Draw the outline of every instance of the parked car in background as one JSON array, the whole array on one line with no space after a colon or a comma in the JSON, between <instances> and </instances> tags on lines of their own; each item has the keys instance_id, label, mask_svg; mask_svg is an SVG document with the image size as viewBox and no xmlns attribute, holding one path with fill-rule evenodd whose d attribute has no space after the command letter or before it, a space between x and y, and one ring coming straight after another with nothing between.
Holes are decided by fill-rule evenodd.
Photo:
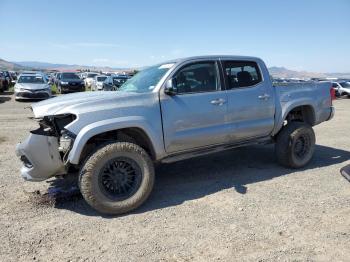
<instances>
[{"instance_id":1,"label":"parked car in background","mask_svg":"<svg viewBox=\"0 0 350 262\"><path fill-rule=\"evenodd\" d=\"M24 71L20 73L23 74L30 74L35 75L39 73L39 74L42 72L38 71Z\"/></svg>"},{"instance_id":2,"label":"parked car in background","mask_svg":"<svg viewBox=\"0 0 350 262\"><path fill-rule=\"evenodd\" d=\"M338 89L341 88L340 84L337 82L332 82L332 86L335 91L335 94L338 98L340 95Z\"/></svg>"},{"instance_id":3,"label":"parked car in background","mask_svg":"<svg viewBox=\"0 0 350 262\"><path fill-rule=\"evenodd\" d=\"M60 72L58 76L57 86L58 92L62 94L74 92L78 92L85 91L85 85L83 80L79 78L79 77L76 73L70 72Z\"/></svg>"},{"instance_id":4,"label":"parked car in background","mask_svg":"<svg viewBox=\"0 0 350 262\"><path fill-rule=\"evenodd\" d=\"M5 85L6 79L3 73L0 71L0 92L4 92L5 90Z\"/></svg>"},{"instance_id":5,"label":"parked car in background","mask_svg":"<svg viewBox=\"0 0 350 262\"><path fill-rule=\"evenodd\" d=\"M103 83L103 88L101 88L105 91L113 91L118 90L120 86L126 82L129 78L129 76L125 75L111 75L113 76L109 76Z\"/></svg>"},{"instance_id":6,"label":"parked car in background","mask_svg":"<svg viewBox=\"0 0 350 262\"><path fill-rule=\"evenodd\" d=\"M82 72L78 74L80 78L84 80L86 77L86 73L84 72Z\"/></svg>"},{"instance_id":7,"label":"parked car in background","mask_svg":"<svg viewBox=\"0 0 350 262\"><path fill-rule=\"evenodd\" d=\"M58 85L58 81L59 75L61 73L57 72L53 74L52 79L51 81L53 81L51 82L57 86Z\"/></svg>"},{"instance_id":8,"label":"parked car in background","mask_svg":"<svg viewBox=\"0 0 350 262\"><path fill-rule=\"evenodd\" d=\"M14 71L9 71L10 74L12 79L12 82L14 85L17 79L17 73Z\"/></svg>"},{"instance_id":9,"label":"parked car in background","mask_svg":"<svg viewBox=\"0 0 350 262\"><path fill-rule=\"evenodd\" d=\"M155 176L154 163L168 163L246 145L274 143L277 161L288 168L301 168L308 164L313 156L315 148L315 134L312 127L333 118L334 112L331 82L292 83L278 87L272 84L267 67L262 60L254 57L220 56L204 56L179 59L149 67L141 71L121 86L118 92L101 92L62 96L31 105L35 119L39 122L39 129L31 132L28 138L16 147L16 153L23 163L21 174L24 179L31 181L43 181L56 175L71 176L68 169L72 167L80 171L78 182L80 190L87 203L100 212L111 214L121 214L137 208L147 199L153 188Z\"/></svg>"},{"instance_id":10,"label":"parked car in background","mask_svg":"<svg viewBox=\"0 0 350 262\"><path fill-rule=\"evenodd\" d=\"M48 83L51 83L51 79L50 81L51 77L49 74L45 73L43 74L46 79Z\"/></svg>"},{"instance_id":11,"label":"parked car in background","mask_svg":"<svg viewBox=\"0 0 350 262\"><path fill-rule=\"evenodd\" d=\"M339 96L342 96L347 95L350 99L350 81L342 81L344 82L339 82L339 85L338 90Z\"/></svg>"},{"instance_id":12,"label":"parked car in background","mask_svg":"<svg viewBox=\"0 0 350 262\"><path fill-rule=\"evenodd\" d=\"M95 76L93 81L92 82L91 87L91 91L99 91L103 89L103 83L107 78L107 76L103 75L99 75Z\"/></svg>"},{"instance_id":13,"label":"parked car in background","mask_svg":"<svg viewBox=\"0 0 350 262\"><path fill-rule=\"evenodd\" d=\"M48 76L49 82L50 84L54 84L54 73L49 73Z\"/></svg>"},{"instance_id":14,"label":"parked car in background","mask_svg":"<svg viewBox=\"0 0 350 262\"><path fill-rule=\"evenodd\" d=\"M7 87L11 86L12 82L12 80L13 80L11 75L9 71L3 71L3 73L7 82Z\"/></svg>"},{"instance_id":15,"label":"parked car in background","mask_svg":"<svg viewBox=\"0 0 350 262\"><path fill-rule=\"evenodd\" d=\"M88 72L85 76L84 83L85 83L85 87L87 88L91 88L91 86L95 76L99 75L99 73Z\"/></svg>"},{"instance_id":16,"label":"parked car in background","mask_svg":"<svg viewBox=\"0 0 350 262\"><path fill-rule=\"evenodd\" d=\"M15 96L15 100L30 99L46 99L51 97L52 96L51 87L44 75L45 74L39 73L35 73L37 74L23 74L19 75L18 79L14 87Z\"/></svg>"}]
</instances>

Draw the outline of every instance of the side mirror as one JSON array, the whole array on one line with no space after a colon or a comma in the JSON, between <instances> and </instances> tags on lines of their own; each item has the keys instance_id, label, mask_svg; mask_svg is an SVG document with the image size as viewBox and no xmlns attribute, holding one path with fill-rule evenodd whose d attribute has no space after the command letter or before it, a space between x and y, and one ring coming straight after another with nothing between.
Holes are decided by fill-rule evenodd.
<instances>
[{"instance_id":1,"label":"side mirror","mask_svg":"<svg viewBox=\"0 0 350 262\"><path fill-rule=\"evenodd\" d=\"M164 93L170 96L175 96L177 94L177 90L174 86L173 88L173 80L172 79L168 80L165 84Z\"/></svg>"}]
</instances>

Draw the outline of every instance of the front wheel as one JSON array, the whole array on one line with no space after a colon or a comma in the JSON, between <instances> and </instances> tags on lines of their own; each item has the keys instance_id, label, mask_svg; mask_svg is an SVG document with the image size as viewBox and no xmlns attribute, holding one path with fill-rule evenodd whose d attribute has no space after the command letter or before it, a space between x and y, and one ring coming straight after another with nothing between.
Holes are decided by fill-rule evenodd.
<instances>
[{"instance_id":1,"label":"front wheel","mask_svg":"<svg viewBox=\"0 0 350 262\"><path fill-rule=\"evenodd\" d=\"M300 168L304 166L309 163L313 156L314 151L315 147L315 134L311 126L305 123L297 122L291 122L281 130L277 137L275 147L275 151L278 162L283 165L287 167L296 168Z\"/></svg>"},{"instance_id":2,"label":"front wheel","mask_svg":"<svg viewBox=\"0 0 350 262\"><path fill-rule=\"evenodd\" d=\"M98 211L107 214L121 214L132 210L140 206L148 197L152 190L154 182L154 167L152 162L146 151L136 144L124 142L114 142L106 145L98 149L87 159L80 172L79 185L82 195L89 205Z\"/></svg>"}]
</instances>

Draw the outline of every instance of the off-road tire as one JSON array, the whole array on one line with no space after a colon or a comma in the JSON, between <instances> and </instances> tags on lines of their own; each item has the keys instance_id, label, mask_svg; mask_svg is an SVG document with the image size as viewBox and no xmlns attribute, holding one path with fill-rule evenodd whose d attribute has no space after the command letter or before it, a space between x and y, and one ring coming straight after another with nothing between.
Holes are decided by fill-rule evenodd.
<instances>
[{"instance_id":1,"label":"off-road tire","mask_svg":"<svg viewBox=\"0 0 350 262\"><path fill-rule=\"evenodd\" d=\"M305 123L301 122L292 122L283 127L277 136L275 146L275 151L278 162L282 165L286 167L293 168L300 168L308 164L312 158L315 148L315 144L316 140L315 138L315 134L311 126ZM298 139L307 140L307 149L305 153L300 157L295 151L297 144Z\"/></svg>"},{"instance_id":2,"label":"off-road tire","mask_svg":"<svg viewBox=\"0 0 350 262\"><path fill-rule=\"evenodd\" d=\"M134 143L124 142L113 142L99 148L88 157L81 169L79 176L79 188L86 202L96 210L102 213L115 215L125 213L139 207L149 196L153 188L154 180L154 168L152 160L144 149ZM128 198L123 200L118 201L111 199L105 195L101 189L98 178L103 167L107 162L118 157L125 157L133 160L139 167L142 173L142 178L139 186L136 192Z\"/></svg>"}]
</instances>

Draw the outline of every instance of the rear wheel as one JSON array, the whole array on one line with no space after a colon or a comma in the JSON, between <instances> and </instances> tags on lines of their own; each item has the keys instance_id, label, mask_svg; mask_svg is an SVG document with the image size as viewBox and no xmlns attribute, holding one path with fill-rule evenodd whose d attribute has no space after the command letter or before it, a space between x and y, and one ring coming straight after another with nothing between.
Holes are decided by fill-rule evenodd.
<instances>
[{"instance_id":1,"label":"rear wheel","mask_svg":"<svg viewBox=\"0 0 350 262\"><path fill-rule=\"evenodd\" d=\"M108 214L121 214L139 207L148 197L153 188L154 180L154 169L152 161L144 149L133 143L121 142L117 142L106 145L101 148L96 150L86 161L81 170L79 180L79 186L82 194L87 203L95 209L100 212Z\"/></svg>"},{"instance_id":2,"label":"rear wheel","mask_svg":"<svg viewBox=\"0 0 350 262\"><path fill-rule=\"evenodd\" d=\"M315 135L312 127L305 123L297 122L291 122L281 130L277 137L275 147L276 156L279 163L287 167L295 168L299 168L304 166L309 163L312 158L314 152L315 146Z\"/></svg>"}]
</instances>

